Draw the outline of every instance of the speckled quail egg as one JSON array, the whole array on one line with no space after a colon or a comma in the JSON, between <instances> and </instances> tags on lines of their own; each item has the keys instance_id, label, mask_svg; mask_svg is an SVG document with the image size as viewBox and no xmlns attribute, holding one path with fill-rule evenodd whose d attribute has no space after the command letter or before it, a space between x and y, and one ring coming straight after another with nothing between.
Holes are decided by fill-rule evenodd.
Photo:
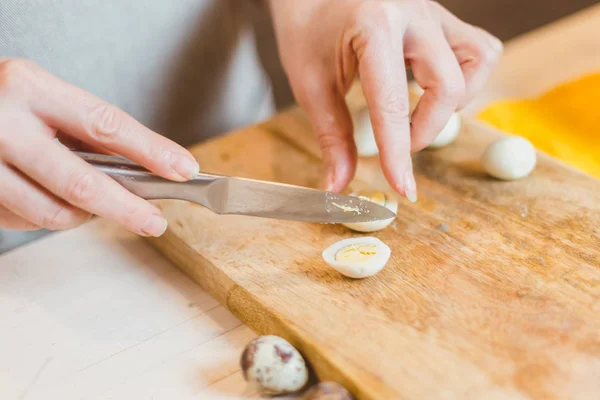
<instances>
[{"instance_id":1,"label":"speckled quail egg","mask_svg":"<svg viewBox=\"0 0 600 400\"><path fill-rule=\"evenodd\" d=\"M385 207L394 213L397 213L398 207L398 203L395 197L384 192L375 190L362 190L350 195L368 200ZM343 225L355 231L362 232L371 232L383 229L389 225L395 218L389 218L389 219L374 221L355 223L344 223Z\"/></svg>"},{"instance_id":2,"label":"speckled quail egg","mask_svg":"<svg viewBox=\"0 0 600 400\"><path fill-rule=\"evenodd\" d=\"M309 376L306 364L302 356L291 344L281 337L270 335L264 335L255 339L248 344L242 354L240 362L245 379L258 391L264 395L278 395L296 392L301 389L307 384Z\"/></svg>"},{"instance_id":3,"label":"speckled quail egg","mask_svg":"<svg viewBox=\"0 0 600 400\"><path fill-rule=\"evenodd\" d=\"M373 237L359 237L341 240L333 244L323 251L322 256L326 263L343 275L352 278L363 278L375 275L382 270L388 261L391 254L391 250L387 245L377 238Z\"/></svg>"},{"instance_id":4,"label":"speckled quail egg","mask_svg":"<svg viewBox=\"0 0 600 400\"><path fill-rule=\"evenodd\" d=\"M488 174L496 178L504 180L513 180L523 178L527 176L534 170L536 163L536 151L533 145L527 139L517 136L508 136L494 142L487 147L481 159L481 165Z\"/></svg>"}]
</instances>

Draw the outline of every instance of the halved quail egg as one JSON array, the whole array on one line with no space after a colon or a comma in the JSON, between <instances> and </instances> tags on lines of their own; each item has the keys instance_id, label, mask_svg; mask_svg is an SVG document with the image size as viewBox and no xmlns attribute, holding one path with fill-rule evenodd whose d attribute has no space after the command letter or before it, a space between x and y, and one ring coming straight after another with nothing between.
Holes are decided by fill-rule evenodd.
<instances>
[{"instance_id":1,"label":"halved quail egg","mask_svg":"<svg viewBox=\"0 0 600 400\"><path fill-rule=\"evenodd\" d=\"M398 207L398 202L394 197L384 192L375 190L362 190L350 195L368 200L385 207L394 213L397 213ZM389 219L368 222L352 223L345 223L343 225L355 231L362 232L371 232L380 230L388 226L395 218L391 218Z\"/></svg>"},{"instance_id":2,"label":"halved quail egg","mask_svg":"<svg viewBox=\"0 0 600 400\"><path fill-rule=\"evenodd\" d=\"M323 251L322 256L326 263L343 275L352 278L363 278L372 276L381 271L388 261L391 254L390 248L380 240L374 237L359 237L342 240L333 244Z\"/></svg>"}]
</instances>

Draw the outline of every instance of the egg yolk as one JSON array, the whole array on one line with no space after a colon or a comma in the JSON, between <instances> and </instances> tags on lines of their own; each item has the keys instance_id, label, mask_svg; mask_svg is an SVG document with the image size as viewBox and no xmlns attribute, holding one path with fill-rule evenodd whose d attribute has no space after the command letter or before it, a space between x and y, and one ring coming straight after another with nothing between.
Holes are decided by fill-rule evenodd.
<instances>
[{"instance_id":1,"label":"egg yolk","mask_svg":"<svg viewBox=\"0 0 600 400\"><path fill-rule=\"evenodd\" d=\"M353 264L358 264L363 265L368 263L377 253L377 246L370 244L353 244L342 249L338 251L335 255L335 260L339 262L345 262Z\"/></svg>"},{"instance_id":2,"label":"egg yolk","mask_svg":"<svg viewBox=\"0 0 600 400\"><path fill-rule=\"evenodd\" d=\"M384 193L380 192L365 193L363 192L364 193L359 193L358 197L363 199L368 200L382 206L386 206L387 199Z\"/></svg>"}]
</instances>

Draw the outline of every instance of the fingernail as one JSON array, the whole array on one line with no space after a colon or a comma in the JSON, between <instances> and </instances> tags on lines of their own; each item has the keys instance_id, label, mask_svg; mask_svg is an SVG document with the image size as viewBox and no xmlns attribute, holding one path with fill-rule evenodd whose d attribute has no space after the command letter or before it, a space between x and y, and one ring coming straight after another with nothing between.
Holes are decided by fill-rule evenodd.
<instances>
[{"instance_id":1,"label":"fingernail","mask_svg":"<svg viewBox=\"0 0 600 400\"><path fill-rule=\"evenodd\" d=\"M404 190L406 198L411 202L414 203L417 201L417 195L416 184L413 172L410 164L405 173L404 180Z\"/></svg>"},{"instance_id":2,"label":"fingernail","mask_svg":"<svg viewBox=\"0 0 600 400\"><path fill-rule=\"evenodd\" d=\"M195 160L189 156L177 153L171 153L170 158L170 165L173 170L179 175L185 179L192 179L198 175L200 169L199 165L196 160Z\"/></svg>"},{"instance_id":3,"label":"fingernail","mask_svg":"<svg viewBox=\"0 0 600 400\"><path fill-rule=\"evenodd\" d=\"M149 236L159 237L166 231L167 227L167 220L160 215L152 214L147 220L145 224L142 229L143 233Z\"/></svg>"}]
</instances>

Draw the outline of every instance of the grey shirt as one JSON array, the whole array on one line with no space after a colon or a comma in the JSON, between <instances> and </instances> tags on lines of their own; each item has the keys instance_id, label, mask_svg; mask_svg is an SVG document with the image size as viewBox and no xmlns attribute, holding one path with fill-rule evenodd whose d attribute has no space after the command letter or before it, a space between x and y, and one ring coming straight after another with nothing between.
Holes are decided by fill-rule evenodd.
<instances>
[{"instance_id":1,"label":"grey shirt","mask_svg":"<svg viewBox=\"0 0 600 400\"><path fill-rule=\"evenodd\" d=\"M118 106L152 129L185 145L264 119L274 111L274 103L270 82L257 54L255 24L250 17L254 11L248 7L259 7L248 0L0 0L0 56L26 58L34 61L54 74Z\"/></svg>"}]
</instances>

